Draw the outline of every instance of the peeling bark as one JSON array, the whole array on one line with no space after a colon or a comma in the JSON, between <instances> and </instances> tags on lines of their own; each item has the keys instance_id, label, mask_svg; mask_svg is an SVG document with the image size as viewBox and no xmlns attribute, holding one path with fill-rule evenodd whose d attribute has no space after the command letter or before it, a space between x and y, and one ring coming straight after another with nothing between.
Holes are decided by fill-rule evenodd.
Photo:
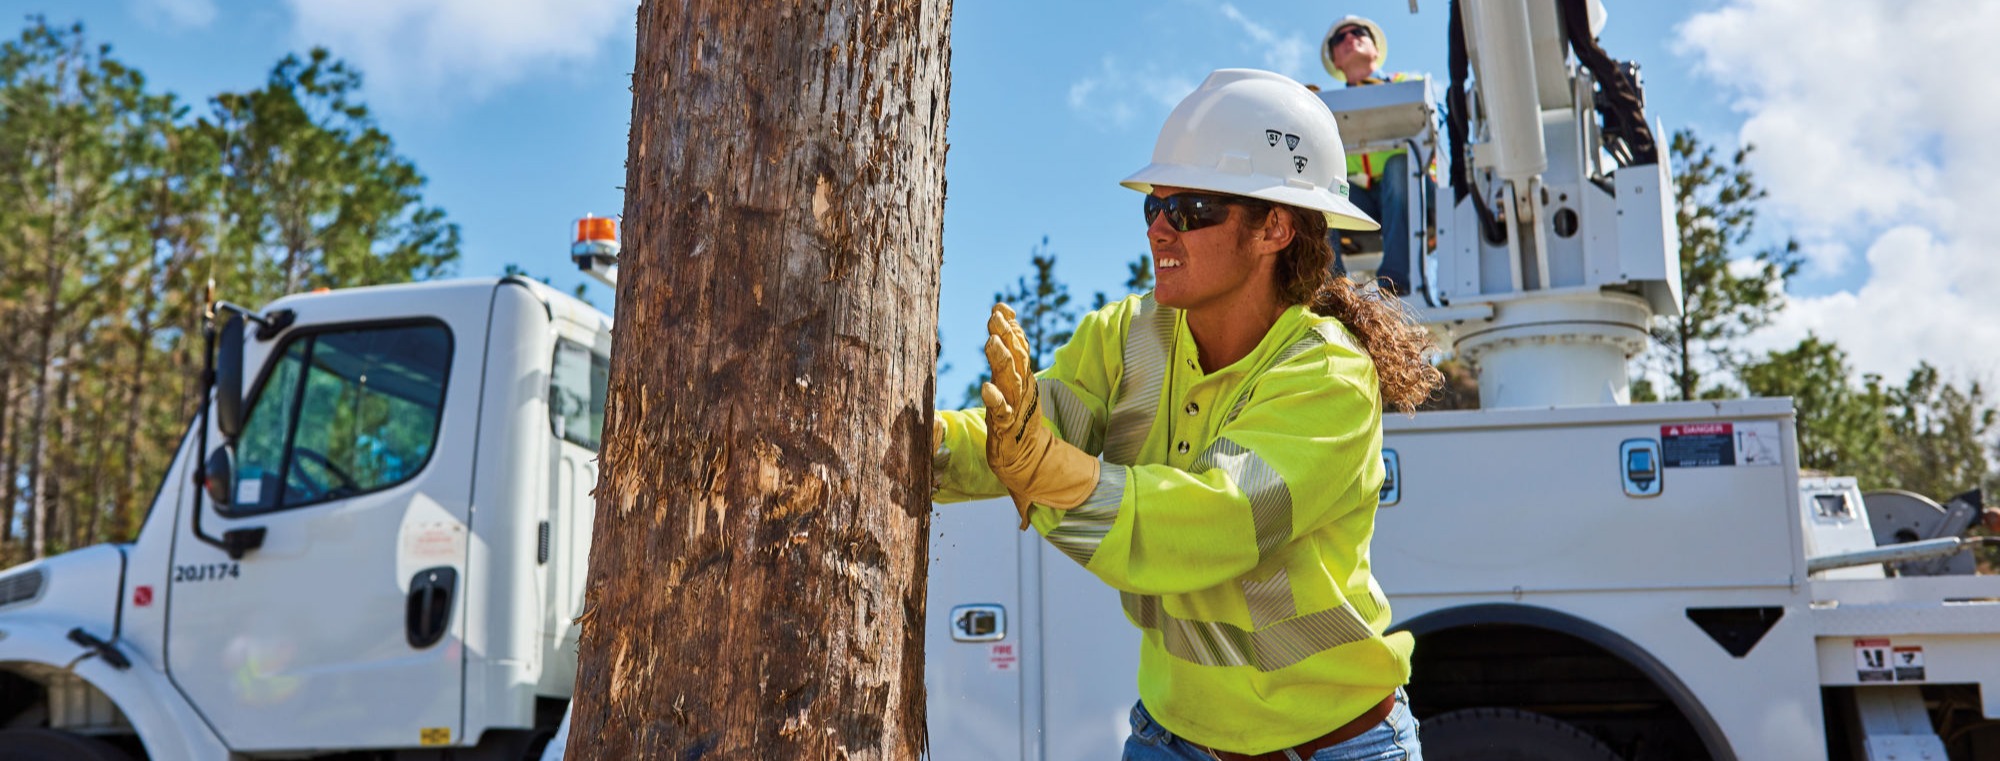
<instances>
[{"instance_id":1,"label":"peeling bark","mask_svg":"<svg viewBox=\"0 0 2000 761\"><path fill-rule=\"evenodd\" d=\"M830 0L815 3L738 0L648 0L640 7L621 275L597 515L570 752L574 758L800 758L915 759L925 746L922 645L929 510L929 446L948 107L949 0Z\"/></svg>"}]
</instances>

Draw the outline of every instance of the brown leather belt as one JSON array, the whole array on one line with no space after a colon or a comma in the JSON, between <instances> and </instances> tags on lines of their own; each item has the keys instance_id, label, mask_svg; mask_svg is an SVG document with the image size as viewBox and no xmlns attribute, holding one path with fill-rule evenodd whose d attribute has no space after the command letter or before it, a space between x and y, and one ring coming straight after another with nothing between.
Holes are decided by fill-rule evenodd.
<instances>
[{"instance_id":1,"label":"brown leather belt","mask_svg":"<svg viewBox=\"0 0 2000 761\"><path fill-rule=\"evenodd\" d=\"M1291 750L1299 759L1307 759L1319 751L1357 737L1385 720L1394 709L1396 694L1392 693L1356 718L1320 737L1304 742L1289 749L1281 749L1259 754L1248 754L1223 751L1196 745L1220 761L1290 761L1285 750Z\"/></svg>"}]
</instances>

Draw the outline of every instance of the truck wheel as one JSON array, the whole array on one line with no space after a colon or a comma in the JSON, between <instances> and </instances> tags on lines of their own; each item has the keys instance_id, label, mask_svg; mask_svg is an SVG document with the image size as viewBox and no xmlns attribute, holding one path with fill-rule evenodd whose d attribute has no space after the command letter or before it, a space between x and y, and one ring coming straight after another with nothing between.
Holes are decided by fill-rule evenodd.
<instances>
[{"instance_id":1,"label":"truck wheel","mask_svg":"<svg viewBox=\"0 0 2000 761\"><path fill-rule=\"evenodd\" d=\"M1618 754L1590 735L1569 724L1542 714L1510 708L1475 708L1448 712L1421 720L1420 737L1424 756L1431 761L1623 761Z\"/></svg>"},{"instance_id":2,"label":"truck wheel","mask_svg":"<svg viewBox=\"0 0 2000 761\"><path fill-rule=\"evenodd\" d=\"M132 757L112 745L96 739L55 730L39 729L0 730L0 761L133 761Z\"/></svg>"}]
</instances>

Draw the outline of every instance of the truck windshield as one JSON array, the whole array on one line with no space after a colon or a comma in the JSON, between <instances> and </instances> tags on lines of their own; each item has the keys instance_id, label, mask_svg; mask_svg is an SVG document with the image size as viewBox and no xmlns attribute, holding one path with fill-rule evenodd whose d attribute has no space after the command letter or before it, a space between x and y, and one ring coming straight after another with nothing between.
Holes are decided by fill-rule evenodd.
<instances>
[{"instance_id":1,"label":"truck windshield","mask_svg":"<svg viewBox=\"0 0 2000 761\"><path fill-rule=\"evenodd\" d=\"M554 358L549 397L549 412L553 432L558 437L594 452L600 448L608 374L608 359L575 342L559 338Z\"/></svg>"}]
</instances>

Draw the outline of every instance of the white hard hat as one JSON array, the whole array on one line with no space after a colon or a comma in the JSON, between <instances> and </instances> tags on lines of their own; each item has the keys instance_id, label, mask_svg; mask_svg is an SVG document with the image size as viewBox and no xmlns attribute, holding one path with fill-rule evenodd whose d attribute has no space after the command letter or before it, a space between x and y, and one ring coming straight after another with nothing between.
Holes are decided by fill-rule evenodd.
<instances>
[{"instance_id":1,"label":"white hard hat","mask_svg":"<svg viewBox=\"0 0 2000 761\"><path fill-rule=\"evenodd\" d=\"M1332 229L1375 230L1380 226L1349 200L1345 155L1336 120L1324 103L1300 83L1277 73L1251 69L1218 69L1174 108L1160 131L1150 164L1121 182L1123 186L1148 194L1158 184L1255 198L1324 212Z\"/></svg>"},{"instance_id":2,"label":"white hard hat","mask_svg":"<svg viewBox=\"0 0 2000 761\"><path fill-rule=\"evenodd\" d=\"M1328 29L1320 46L1320 53L1324 67L1335 79L1342 82L1346 81L1346 74L1336 66L1332 56L1330 43L1335 33L1344 27L1357 25L1366 28L1373 39L1377 51L1372 68L1379 70L1387 59L1387 43L1386 36L1378 24L1367 18L1349 15L1333 23Z\"/></svg>"}]
</instances>

